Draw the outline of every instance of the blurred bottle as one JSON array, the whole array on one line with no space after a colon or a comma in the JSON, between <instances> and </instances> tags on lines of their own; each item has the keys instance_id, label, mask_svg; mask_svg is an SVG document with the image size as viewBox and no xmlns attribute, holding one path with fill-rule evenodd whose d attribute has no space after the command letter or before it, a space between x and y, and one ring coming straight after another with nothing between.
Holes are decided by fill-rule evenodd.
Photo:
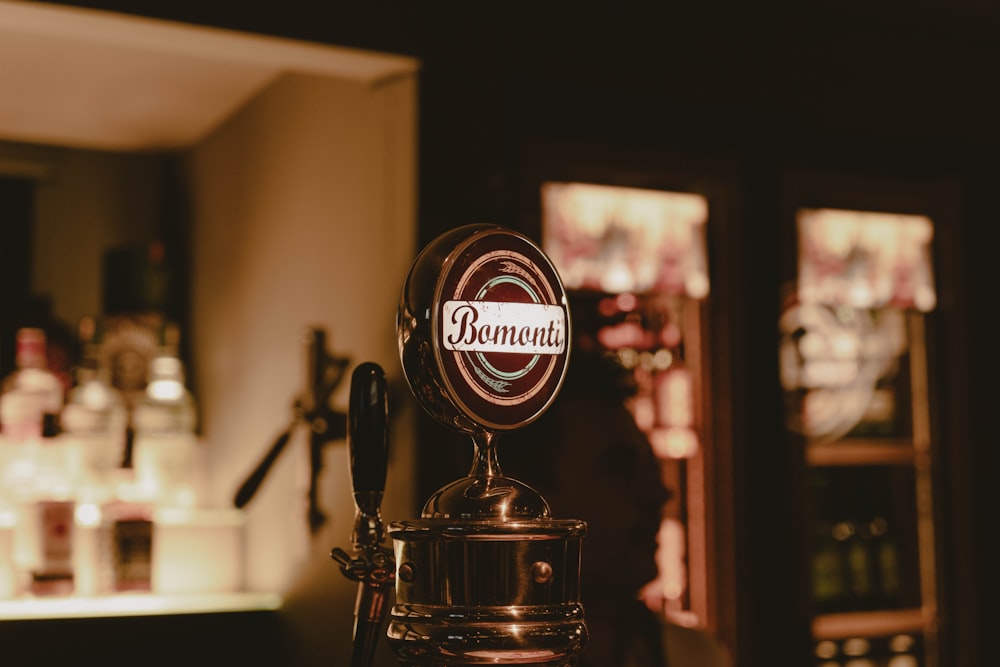
<instances>
[{"instance_id":1,"label":"blurred bottle","mask_svg":"<svg viewBox=\"0 0 1000 667\"><path fill-rule=\"evenodd\" d=\"M81 363L77 370L76 384L68 394L61 421L72 465L77 469L81 479L80 496L81 502L102 502L112 495L113 474L120 464L124 454L128 414L122 394L110 384L110 370L101 364L100 337L97 321L91 316L80 320Z\"/></svg>"},{"instance_id":2,"label":"blurred bottle","mask_svg":"<svg viewBox=\"0 0 1000 667\"><path fill-rule=\"evenodd\" d=\"M917 667L923 662L921 658L921 646L917 636L906 634L901 634L893 636L889 640L889 646L890 656L887 662L887 667Z\"/></svg>"},{"instance_id":3,"label":"blurred bottle","mask_svg":"<svg viewBox=\"0 0 1000 667\"><path fill-rule=\"evenodd\" d=\"M197 416L195 399L185 385L184 367L173 346L168 343L150 362L148 382L143 396L133 414L135 437L133 448L133 465L138 485L155 505L163 507L191 507L196 504L199 469L196 429Z\"/></svg>"},{"instance_id":4,"label":"blurred bottle","mask_svg":"<svg viewBox=\"0 0 1000 667\"><path fill-rule=\"evenodd\" d=\"M847 659L843 664L847 667L875 667L876 665L872 651L871 640L865 637L852 637L843 640L841 647L841 651Z\"/></svg>"},{"instance_id":5,"label":"blurred bottle","mask_svg":"<svg viewBox=\"0 0 1000 667\"><path fill-rule=\"evenodd\" d=\"M901 582L900 557L897 530L898 526L896 511L893 500L894 477L899 473L890 468L872 467L864 494L868 499L869 517L868 532L871 537L870 543L873 587L873 600L877 608L898 608L900 604Z\"/></svg>"},{"instance_id":6,"label":"blurred bottle","mask_svg":"<svg viewBox=\"0 0 1000 667\"><path fill-rule=\"evenodd\" d=\"M59 417L64 401L64 386L57 376L48 369L46 335L43 329L26 327L18 330L16 338L16 369L3 380L0 396L0 429L5 438L16 443L39 439L44 435L53 435L59 432Z\"/></svg>"},{"instance_id":7,"label":"blurred bottle","mask_svg":"<svg viewBox=\"0 0 1000 667\"><path fill-rule=\"evenodd\" d=\"M844 489L844 506L845 520L852 528L850 536L845 544L847 557L848 585L851 596L851 610L869 610L877 607L877 591L875 578L876 574L873 559L874 536L871 530L870 516L874 485L873 470L869 467L852 467L842 469Z\"/></svg>"},{"instance_id":8,"label":"blurred bottle","mask_svg":"<svg viewBox=\"0 0 1000 667\"><path fill-rule=\"evenodd\" d=\"M68 462L66 444L61 437L46 438L36 452L35 473L27 490L21 517L26 560L22 564L28 575L30 592L36 595L67 595L74 592L74 556L77 480Z\"/></svg>"},{"instance_id":9,"label":"blurred bottle","mask_svg":"<svg viewBox=\"0 0 1000 667\"><path fill-rule=\"evenodd\" d=\"M65 385L49 368L46 333L42 328L22 327L16 333L14 370L4 378L0 391L0 432L3 442L2 504L4 513L12 517L11 552L6 577L5 593L12 595L27 589L39 594L69 592L72 588L72 492L66 474L64 450L59 439L59 418L63 405Z\"/></svg>"},{"instance_id":10,"label":"blurred bottle","mask_svg":"<svg viewBox=\"0 0 1000 667\"><path fill-rule=\"evenodd\" d=\"M847 542L847 560L849 576L849 587L853 598L852 605L856 610L867 610L876 608L876 591L873 579L872 549L871 548L872 537L869 522L854 520L850 522L853 528L851 536Z\"/></svg>"},{"instance_id":11,"label":"blurred bottle","mask_svg":"<svg viewBox=\"0 0 1000 667\"><path fill-rule=\"evenodd\" d=\"M847 567L845 555L841 542L849 537L844 532L845 526L837 521L834 477L825 469L812 469L810 477L813 487L813 500L815 504L814 531L814 539L812 557L812 577L813 599L818 612L823 613L839 611L844 604L847 597L846 578Z\"/></svg>"},{"instance_id":12,"label":"blurred bottle","mask_svg":"<svg viewBox=\"0 0 1000 667\"><path fill-rule=\"evenodd\" d=\"M153 574L153 509L145 502L131 502L126 499L119 498L103 507L103 518L100 531L105 559L103 592L119 592L152 591Z\"/></svg>"},{"instance_id":13,"label":"blurred bottle","mask_svg":"<svg viewBox=\"0 0 1000 667\"><path fill-rule=\"evenodd\" d=\"M151 591L152 584L153 509L137 490L134 480L134 469L116 468L112 477L111 494L102 504L86 503L78 505L77 513L76 570L76 593L86 595L107 595L124 592Z\"/></svg>"}]
</instances>

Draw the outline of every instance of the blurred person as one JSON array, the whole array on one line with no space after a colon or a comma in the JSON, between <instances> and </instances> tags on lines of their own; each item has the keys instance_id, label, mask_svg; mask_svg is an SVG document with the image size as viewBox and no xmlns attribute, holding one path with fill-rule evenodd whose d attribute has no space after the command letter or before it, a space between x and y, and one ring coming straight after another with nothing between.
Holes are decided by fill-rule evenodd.
<instances>
[{"instance_id":1,"label":"blurred person","mask_svg":"<svg viewBox=\"0 0 1000 667\"><path fill-rule=\"evenodd\" d=\"M590 635L577 667L724 667L731 664L725 650L710 633L669 623L663 615L655 613L640 599L642 589L657 577L656 551L662 508L672 493L662 485L659 463L648 440L636 424L624 401L630 390L627 374L592 345L576 345L563 388L548 410L534 423L498 438L498 456L504 474L532 486L548 502L554 518L586 520L588 528L583 544L581 571L581 596Z\"/></svg>"}]
</instances>

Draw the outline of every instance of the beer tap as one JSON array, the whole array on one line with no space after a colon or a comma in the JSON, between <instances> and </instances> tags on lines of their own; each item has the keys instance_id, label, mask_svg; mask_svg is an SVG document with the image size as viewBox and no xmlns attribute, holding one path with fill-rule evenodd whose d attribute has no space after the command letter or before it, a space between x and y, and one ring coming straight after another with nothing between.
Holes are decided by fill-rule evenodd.
<instances>
[{"instance_id":1,"label":"beer tap","mask_svg":"<svg viewBox=\"0 0 1000 667\"><path fill-rule=\"evenodd\" d=\"M366 362L359 365L352 374L348 414L348 439L351 477L356 513L352 536L353 556L340 548L332 548L331 554L345 576L358 583L352 653L350 667L370 667L388 610L388 601L395 582L395 564L392 550L382 545L386 536L380 509L385 485L388 455L388 421L386 380L381 367L374 363Z\"/></svg>"},{"instance_id":2,"label":"beer tap","mask_svg":"<svg viewBox=\"0 0 1000 667\"><path fill-rule=\"evenodd\" d=\"M383 530L378 510L385 478L385 409L381 369L365 363L354 373L350 411L351 466L358 512L354 535L355 556L335 548L331 554L345 575L359 583L351 667L368 667L374 648L374 635L388 614L385 638L402 665L490 665L567 667L574 664L587 640L587 629L579 593L581 546L587 524L577 519L554 519L546 501L529 485L502 474L497 455L498 435L530 424L548 408L561 387L568 364L570 320L567 299L557 272L543 252L527 237L496 225L467 225L441 235L418 255L404 284L397 314L397 337L400 360L409 387L427 413L446 426L471 436L474 460L470 474L439 489L425 502L420 518L390 522L386 531L393 542L392 553L382 547ZM385 602L391 585L395 597L391 609Z\"/></svg>"},{"instance_id":3,"label":"beer tap","mask_svg":"<svg viewBox=\"0 0 1000 667\"><path fill-rule=\"evenodd\" d=\"M307 494L307 519L311 533L316 534L326 521L326 515L318 504L318 481L323 465L323 450L327 444L346 437L346 415L333 409L330 404L331 396L342 380L350 359L330 354L326 348L326 331L321 328L310 328L307 335L307 391L294 399L292 406L292 418L286 430L280 434L259 463L239 488L234 499L235 506L240 509L250 502L269 471L287 445L296 428L305 424L309 430L310 485Z\"/></svg>"}]
</instances>

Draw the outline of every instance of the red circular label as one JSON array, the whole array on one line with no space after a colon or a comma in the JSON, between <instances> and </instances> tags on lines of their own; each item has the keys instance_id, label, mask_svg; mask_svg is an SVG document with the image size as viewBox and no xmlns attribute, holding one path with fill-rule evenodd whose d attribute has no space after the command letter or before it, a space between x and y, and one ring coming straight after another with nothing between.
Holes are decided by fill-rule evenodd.
<instances>
[{"instance_id":1,"label":"red circular label","mask_svg":"<svg viewBox=\"0 0 1000 667\"><path fill-rule=\"evenodd\" d=\"M433 301L432 324L435 351L447 390L462 412L488 429L512 429L525 425L543 412L554 398L563 382L569 354L569 316L565 294L557 272L542 251L525 237L505 229L496 228L465 240L453 250L442 268Z\"/></svg>"}]
</instances>

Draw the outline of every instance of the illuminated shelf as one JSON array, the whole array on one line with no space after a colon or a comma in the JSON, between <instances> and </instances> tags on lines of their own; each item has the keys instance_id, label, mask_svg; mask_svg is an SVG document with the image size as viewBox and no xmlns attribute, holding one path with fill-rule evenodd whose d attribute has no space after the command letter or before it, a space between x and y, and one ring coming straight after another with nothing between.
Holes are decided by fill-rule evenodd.
<instances>
[{"instance_id":1,"label":"illuminated shelf","mask_svg":"<svg viewBox=\"0 0 1000 667\"><path fill-rule=\"evenodd\" d=\"M67 597L29 598L0 601L0 621L11 620L62 619L219 613L269 611L278 610L282 605L282 598L279 594L243 592L182 595L127 594L93 597Z\"/></svg>"},{"instance_id":2,"label":"illuminated shelf","mask_svg":"<svg viewBox=\"0 0 1000 667\"><path fill-rule=\"evenodd\" d=\"M811 466L879 465L911 465L916 461L917 453L912 440L905 438L858 438L842 440L830 443L817 443L806 445L806 463Z\"/></svg>"},{"instance_id":3,"label":"illuminated shelf","mask_svg":"<svg viewBox=\"0 0 1000 667\"><path fill-rule=\"evenodd\" d=\"M928 629L932 616L919 608L914 609L887 610L826 614L815 617L812 623L812 635L814 639L842 639L850 637L877 637L903 633L913 633L922 632Z\"/></svg>"}]
</instances>

